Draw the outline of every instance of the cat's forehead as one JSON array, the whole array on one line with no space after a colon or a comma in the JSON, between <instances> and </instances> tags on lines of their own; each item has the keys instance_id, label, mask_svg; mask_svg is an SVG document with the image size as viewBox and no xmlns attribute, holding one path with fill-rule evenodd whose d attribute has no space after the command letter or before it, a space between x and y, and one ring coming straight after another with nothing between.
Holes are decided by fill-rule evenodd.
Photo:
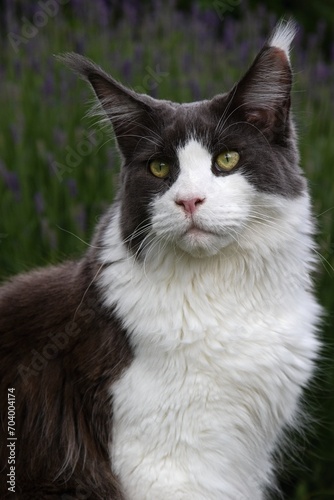
<instances>
[{"instance_id":1,"label":"cat's forehead","mask_svg":"<svg viewBox=\"0 0 334 500\"><path fill-rule=\"evenodd\" d=\"M223 114L226 107L227 96L223 95L220 98L220 113L214 113L214 100L205 100L181 104L172 102L162 101L159 113L162 119L163 129L161 130L163 137L172 140L175 144L182 143L192 137L197 137L200 139L206 139L208 135L213 132L216 128L220 118Z\"/></svg>"},{"instance_id":2,"label":"cat's forehead","mask_svg":"<svg viewBox=\"0 0 334 500\"><path fill-rule=\"evenodd\" d=\"M195 119L201 121L207 121L211 122L213 118L213 110L216 99L219 99L220 106L223 110L228 100L228 93L216 96L212 99L207 99L199 101L183 103L161 100L158 108L161 113L170 119L180 124L184 122L189 123L189 121L193 122Z\"/></svg>"}]
</instances>

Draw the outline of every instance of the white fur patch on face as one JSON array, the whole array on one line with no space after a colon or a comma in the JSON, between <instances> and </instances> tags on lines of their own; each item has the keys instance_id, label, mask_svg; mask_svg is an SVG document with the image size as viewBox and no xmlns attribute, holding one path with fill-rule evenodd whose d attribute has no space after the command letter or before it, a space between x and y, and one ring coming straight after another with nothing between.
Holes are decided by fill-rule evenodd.
<instances>
[{"instance_id":1,"label":"white fur patch on face","mask_svg":"<svg viewBox=\"0 0 334 500\"><path fill-rule=\"evenodd\" d=\"M178 178L168 191L160 197L155 199L152 205L152 229L155 236L163 241L167 240L174 243L177 247L194 256L206 256L218 254L221 249L237 240L244 228L254 195L254 189L244 176L239 172L224 176L216 176L212 171L212 165L213 159L209 151L197 140L191 139L182 147L178 151L180 171ZM193 212L188 206L193 206Z\"/></svg>"}]
</instances>

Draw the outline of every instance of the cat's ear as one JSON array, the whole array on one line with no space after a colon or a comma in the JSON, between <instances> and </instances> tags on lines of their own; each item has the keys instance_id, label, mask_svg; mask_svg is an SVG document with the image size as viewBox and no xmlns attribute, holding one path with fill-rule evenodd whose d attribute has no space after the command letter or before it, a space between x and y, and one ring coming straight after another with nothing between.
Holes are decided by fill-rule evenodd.
<instances>
[{"instance_id":1,"label":"cat's ear","mask_svg":"<svg viewBox=\"0 0 334 500\"><path fill-rule=\"evenodd\" d=\"M230 94L231 104L230 108L240 114L243 120L255 126L269 137L284 133L288 123L291 97L292 75L289 56L290 45L296 33L296 24L291 20L287 22L280 22L274 31L271 37L262 49L245 75L232 90Z\"/></svg>"},{"instance_id":2,"label":"cat's ear","mask_svg":"<svg viewBox=\"0 0 334 500\"><path fill-rule=\"evenodd\" d=\"M122 150L128 147L133 147L132 143L134 138L140 135L142 128L142 134L148 134L145 123L152 124L152 119L153 107L150 103L153 99L143 95L139 94L132 90L127 88L114 79L97 65L85 57L75 53L67 53L56 58L69 67L84 79L90 83L98 99L101 109L111 122L119 145Z\"/></svg>"}]
</instances>

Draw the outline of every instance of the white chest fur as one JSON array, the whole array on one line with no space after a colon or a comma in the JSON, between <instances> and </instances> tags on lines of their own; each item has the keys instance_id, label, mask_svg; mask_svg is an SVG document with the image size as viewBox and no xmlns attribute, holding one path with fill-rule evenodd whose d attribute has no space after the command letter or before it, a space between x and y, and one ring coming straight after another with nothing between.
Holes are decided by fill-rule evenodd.
<instances>
[{"instance_id":1,"label":"white chest fur","mask_svg":"<svg viewBox=\"0 0 334 500\"><path fill-rule=\"evenodd\" d=\"M310 376L317 347L314 333L318 307L311 294L305 288L305 265L296 258L276 255L276 263L267 270L264 258L246 262L245 257L226 251L224 255L208 259L177 258L173 253L144 266L131 258L121 260L105 271L102 277L107 305L114 306L129 333L135 356L134 361L121 378L111 389L113 396L113 438L111 453L113 466L120 479L129 500L220 500L259 500L271 479L271 454L284 425L293 424L299 395Z\"/></svg>"}]
</instances>

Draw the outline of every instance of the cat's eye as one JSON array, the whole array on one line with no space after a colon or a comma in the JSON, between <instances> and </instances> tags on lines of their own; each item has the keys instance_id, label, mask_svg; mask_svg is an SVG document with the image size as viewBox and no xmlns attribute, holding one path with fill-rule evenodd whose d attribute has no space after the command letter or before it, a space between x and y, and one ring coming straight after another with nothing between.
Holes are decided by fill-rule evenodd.
<instances>
[{"instance_id":1,"label":"cat's eye","mask_svg":"<svg viewBox=\"0 0 334 500\"><path fill-rule=\"evenodd\" d=\"M170 166L166 163L162 161L158 160L154 160L149 163L149 167L150 171L155 177L162 178L166 178L169 174L170 170Z\"/></svg>"},{"instance_id":2,"label":"cat's eye","mask_svg":"<svg viewBox=\"0 0 334 500\"><path fill-rule=\"evenodd\" d=\"M229 171L233 169L237 164L239 160L240 156L239 155L236 151L226 151L226 152L219 154L216 159L215 162L218 168L223 171Z\"/></svg>"}]
</instances>

